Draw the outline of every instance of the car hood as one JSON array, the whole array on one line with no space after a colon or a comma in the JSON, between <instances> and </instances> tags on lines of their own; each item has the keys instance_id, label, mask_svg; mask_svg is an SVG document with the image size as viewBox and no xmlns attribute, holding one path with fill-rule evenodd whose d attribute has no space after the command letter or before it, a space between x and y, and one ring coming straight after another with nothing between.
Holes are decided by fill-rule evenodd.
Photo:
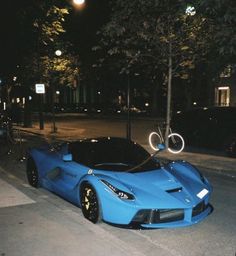
<instances>
[{"instance_id":1,"label":"car hood","mask_svg":"<svg viewBox=\"0 0 236 256\"><path fill-rule=\"evenodd\" d=\"M180 174L177 169L171 168L171 166L167 166L156 170L149 171L137 173L117 173L111 176L106 178L107 181L125 191L131 193L135 196L136 203L140 205L145 205L149 208L155 208L157 205L162 208L177 208L175 207L185 208L192 207L198 204L202 199L197 195L205 188L209 194L210 190L208 184L203 183L200 178L192 177L185 175Z\"/></svg>"}]
</instances>

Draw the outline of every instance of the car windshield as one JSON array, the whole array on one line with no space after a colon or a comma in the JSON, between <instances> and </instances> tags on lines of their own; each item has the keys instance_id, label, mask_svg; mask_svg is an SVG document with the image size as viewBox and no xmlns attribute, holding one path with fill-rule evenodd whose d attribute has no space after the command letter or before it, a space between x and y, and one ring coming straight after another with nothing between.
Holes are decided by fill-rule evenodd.
<instances>
[{"instance_id":1,"label":"car windshield","mask_svg":"<svg viewBox=\"0 0 236 256\"><path fill-rule=\"evenodd\" d=\"M115 171L128 171L138 165L139 165L150 157L150 155L144 148L137 144L131 141L125 139L119 138L103 138L101 139L94 139L74 142L69 145L69 152L72 153L73 160L79 163L87 166L93 169ZM139 172L157 169L160 168L160 164L156 159L150 158L145 164L140 166L131 172Z\"/></svg>"}]
</instances>

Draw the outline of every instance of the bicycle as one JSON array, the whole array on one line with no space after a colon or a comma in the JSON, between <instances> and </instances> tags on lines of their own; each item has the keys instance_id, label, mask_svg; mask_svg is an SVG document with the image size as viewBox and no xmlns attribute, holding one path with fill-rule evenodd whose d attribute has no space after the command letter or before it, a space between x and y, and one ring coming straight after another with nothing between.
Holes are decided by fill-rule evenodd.
<instances>
[{"instance_id":1,"label":"bicycle","mask_svg":"<svg viewBox=\"0 0 236 256\"><path fill-rule=\"evenodd\" d=\"M177 154L183 151L185 144L183 137L180 134L172 132L171 128L169 129L168 142L168 146L167 150L172 153ZM159 150L157 146L159 144L161 144L165 142L162 130L158 124L157 128L158 132L151 132L149 135L149 144L152 149L156 151L158 151Z\"/></svg>"}]
</instances>

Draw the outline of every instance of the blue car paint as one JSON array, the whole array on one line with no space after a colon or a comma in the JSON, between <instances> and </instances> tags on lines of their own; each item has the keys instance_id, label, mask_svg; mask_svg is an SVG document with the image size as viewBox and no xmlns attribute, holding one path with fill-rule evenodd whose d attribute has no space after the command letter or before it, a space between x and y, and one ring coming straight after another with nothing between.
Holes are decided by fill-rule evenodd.
<instances>
[{"instance_id":1,"label":"blue car paint","mask_svg":"<svg viewBox=\"0 0 236 256\"><path fill-rule=\"evenodd\" d=\"M200 214L194 217L191 216L192 210L197 204L204 200L207 205L208 203L212 188L207 180L202 181L198 171L190 164L182 161L172 162L165 166L156 170L134 173L97 170L90 170L90 168L72 161L68 162L63 161L63 154L68 153L66 144L59 152L51 151L49 148L31 149L28 154L34 159L39 173L40 185L73 203L80 206L80 187L83 182L88 182L93 186L98 196L99 203L102 210L101 214L104 221L116 224L128 225L139 210L146 209L184 209L185 213L184 220L167 223L149 224L141 224L146 228L153 228L176 227L191 225L204 219L211 211L210 207ZM101 181L105 180L114 186L134 196L135 200L127 200L121 199ZM56 167L60 169L57 176L51 179L47 177L49 172L55 170ZM204 188L210 192L201 199L196 196ZM181 192L169 193L165 191L174 189L179 187L182 188Z\"/></svg>"},{"instance_id":2,"label":"blue car paint","mask_svg":"<svg viewBox=\"0 0 236 256\"><path fill-rule=\"evenodd\" d=\"M182 208L186 209L186 214L187 212L188 213L187 209L191 209L195 206L202 201L195 195L199 192L204 188L209 190L208 196L203 197L207 205L209 201L209 196L212 190L208 183L204 184L199 178L194 185L188 182L189 180L180 178L178 171L175 170L175 174L168 171L171 168L164 169L163 167L161 170L157 170L148 172L132 174L128 173L117 175L119 179L125 179L127 186L132 187L132 192L135 196L136 200L135 200L137 209L141 209L145 208L150 209L154 208L163 209L169 209ZM207 216L211 211L210 206L205 212L191 219L188 214L185 217L184 221L160 224L155 224L141 225L144 227L163 227L184 226L193 224L198 222ZM177 192L171 195L170 195L165 192L166 189L172 189L178 187L182 187L182 192ZM191 205L184 200L187 199L191 201ZM109 222L115 222L114 219ZM180 163L178 167L182 166ZM194 177L196 174L194 172ZM179 178L181 182L178 181ZM129 223L130 220L126 222ZM158 184L158 180L160 181Z\"/></svg>"}]
</instances>

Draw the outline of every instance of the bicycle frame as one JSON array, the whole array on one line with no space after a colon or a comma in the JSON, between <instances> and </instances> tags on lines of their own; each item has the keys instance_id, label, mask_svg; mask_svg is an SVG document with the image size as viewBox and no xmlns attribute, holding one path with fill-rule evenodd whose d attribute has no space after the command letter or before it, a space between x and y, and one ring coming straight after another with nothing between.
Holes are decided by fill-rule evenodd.
<instances>
[{"instance_id":1,"label":"bicycle frame","mask_svg":"<svg viewBox=\"0 0 236 256\"><path fill-rule=\"evenodd\" d=\"M182 152L182 151L184 148L185 144L184 140L181 135L177 133L173 133L171 128L169 128L168 138L167 146L168 144L167 150L172 153L176 154ZM165 138L164 138L162 130L160 126L158 124L157 128L158 132L151 132L149 136L149 144L152 149L156 151L158 150L158 148L157 144L160 143L165 143ZM159 142L154 140L153 142L153 139L155 136L159 138ZM171 147L170 145L171 142Z\"/></svg>"},{"instance_id":2,"label":"bicycle frame","mask_svg":"<svg viewBox=\"0 0 236 256\"><path fill-rule=\"evenodd\" d=\"M161 143L164 143L165 141L162 130L159 125L157 126L158 134L159 134L161 139ZM169 132L168 135L172 134L172 130L173 129L169 128Z\"/></svg>"}]
</instances>

